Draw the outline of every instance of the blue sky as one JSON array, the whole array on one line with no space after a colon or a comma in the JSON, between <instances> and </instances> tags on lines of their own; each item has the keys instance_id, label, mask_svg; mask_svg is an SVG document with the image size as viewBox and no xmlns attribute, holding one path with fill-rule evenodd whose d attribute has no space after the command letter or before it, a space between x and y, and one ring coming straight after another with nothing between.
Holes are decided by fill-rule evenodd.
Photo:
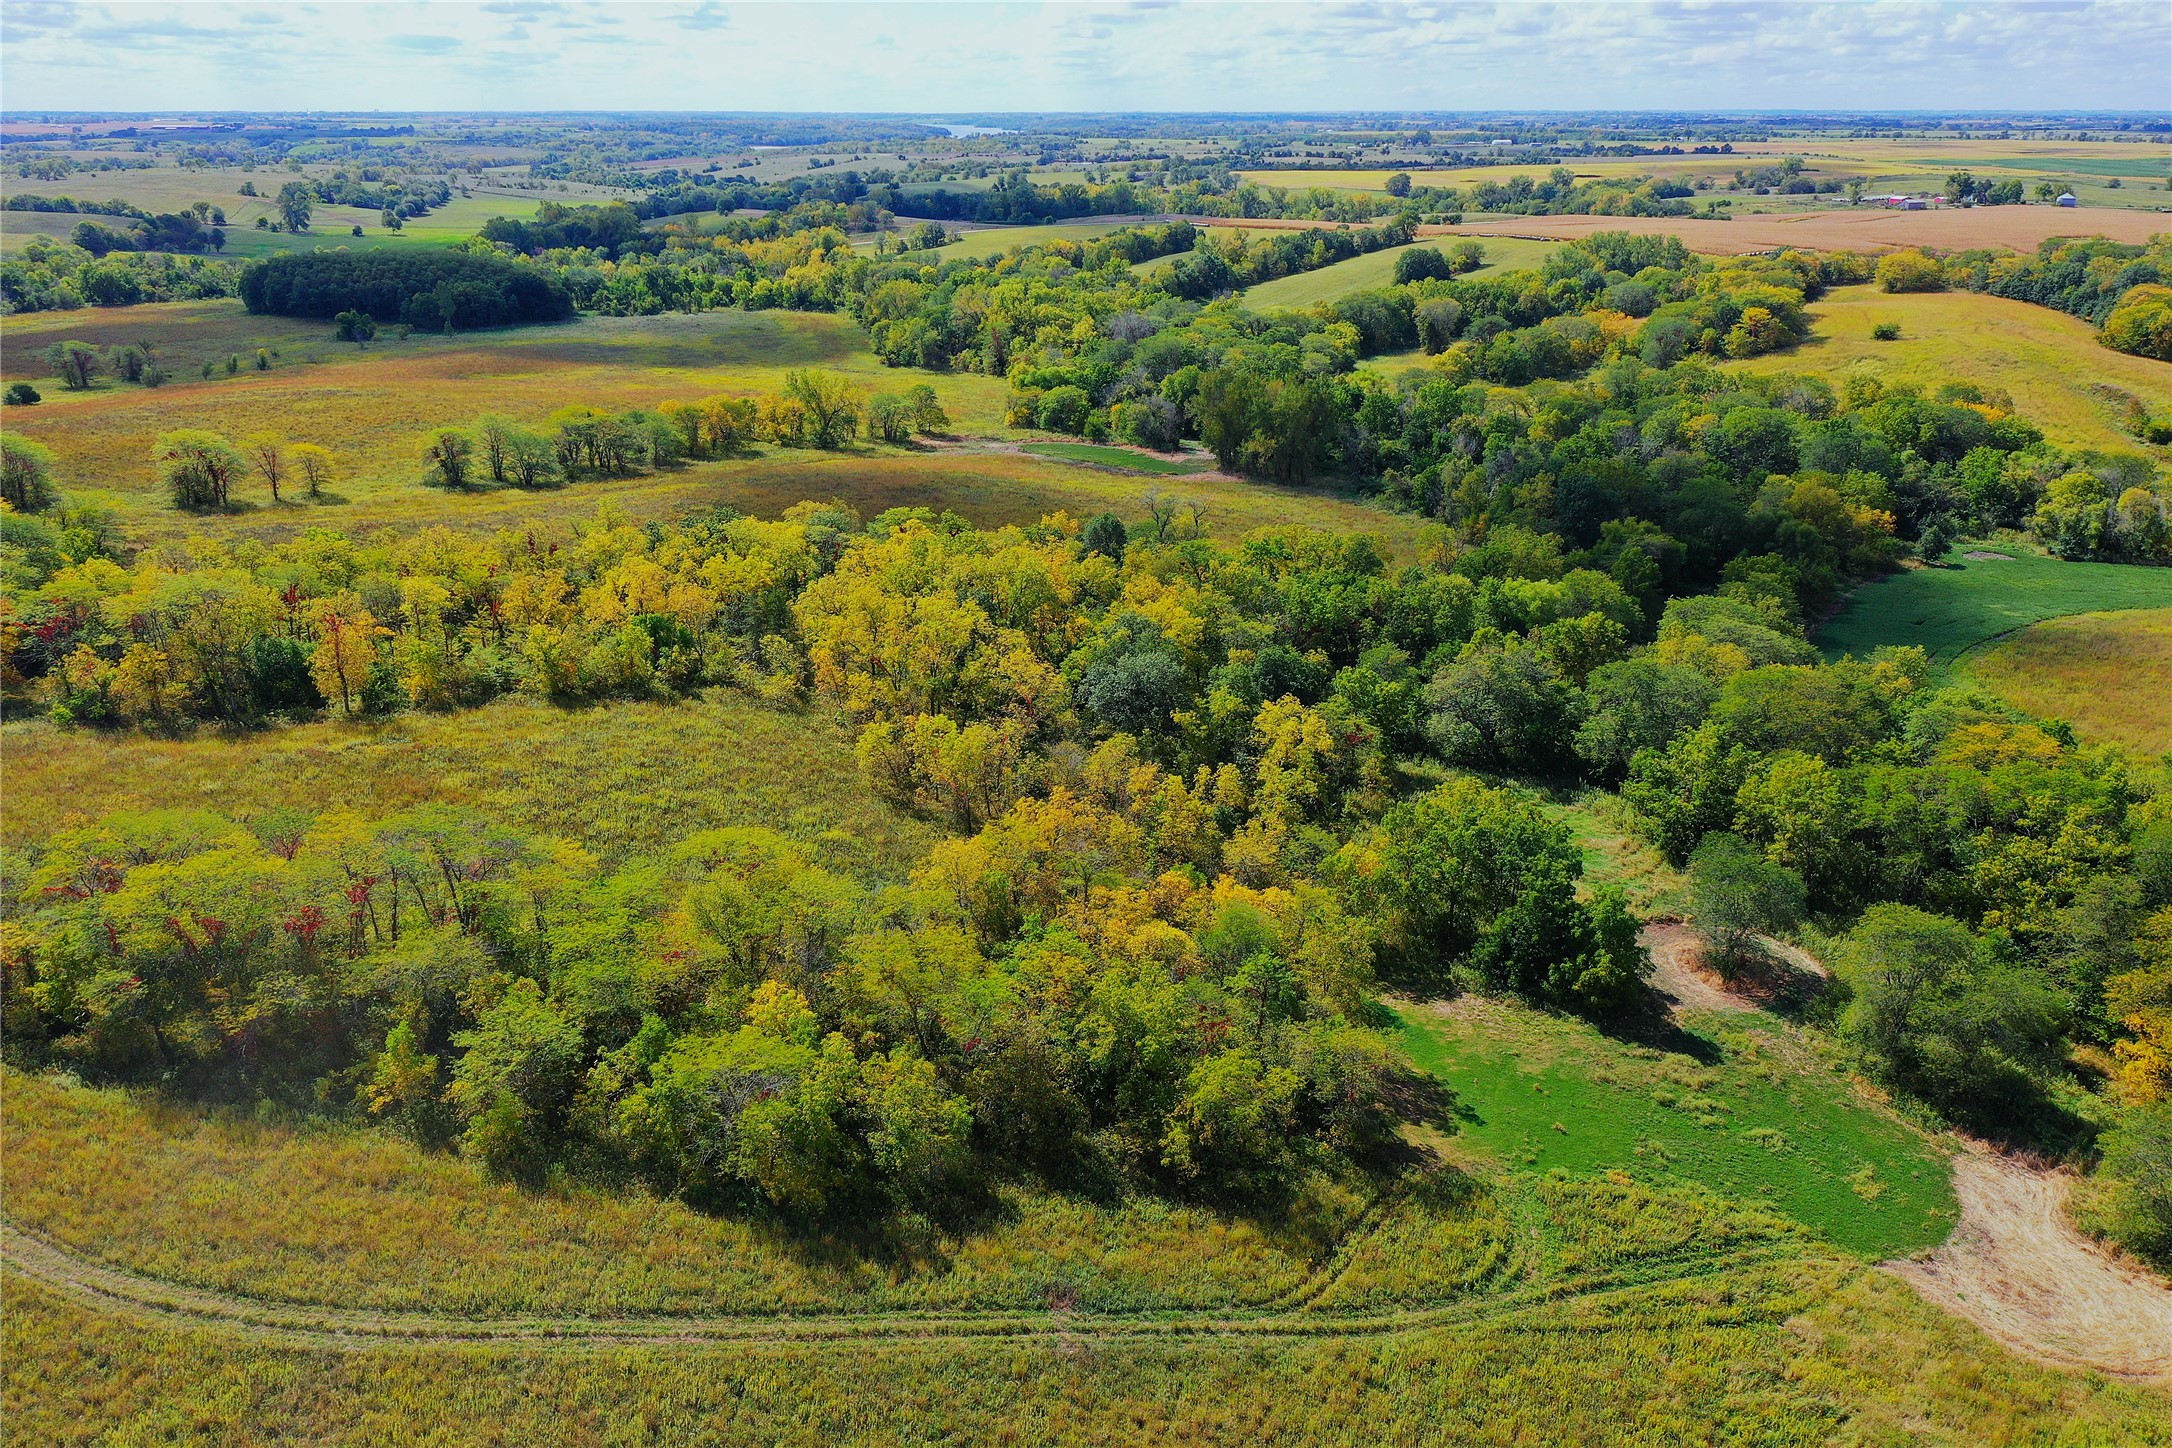
<instances>
[{"instance_id":1,"label":"blue sky","mask_svg":"<svg viewBox=\"0 0 2172 1448\"><path fill-rule=\"evenodd\" d=\"M1762 108L2172 110L2172 2L2156 0L1797 3L1793 0L1669 0L1665 3L1246 3L1242 0L1139 0L1126 4L792 3L458 3L454 0L117 4L0 0L0 101L10 111L49 109L589 109L906 111Z\"/></svg>"}]
</instances>

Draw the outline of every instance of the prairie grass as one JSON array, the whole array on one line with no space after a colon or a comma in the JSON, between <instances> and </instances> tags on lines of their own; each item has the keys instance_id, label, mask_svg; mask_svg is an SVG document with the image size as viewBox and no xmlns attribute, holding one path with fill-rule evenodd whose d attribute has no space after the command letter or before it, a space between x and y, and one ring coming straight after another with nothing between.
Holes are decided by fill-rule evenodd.
<instances>
[{"instance_id":1,"label":"prairie grass","mask_svg":"<svg viewBox=\"0 0 2172 1448\"><path fill-rule=\"evenodd\" d=\"M8 1219L69 1249L163 1279L259 1299L471 1315L570 1313L592 1316L779 1313L897 1308L1043 1309L1056 1304L1097 1311L1226 1308L1266 1302L1296 1290L1328 1255L1363 1203L1346 1190L1321 1182L1302 1210L1271 1224L1149 1198L1101 1202L1040 1192L1004 1190L988 1221L966 1234L938 1232L872 1246L794 1236L745 1219L706 1215L635 1190L561 1183L536 1194L485 1180L472 1164L367 1128L276 1126L9 1070L0 1107Z\"/></svg>"},{"instance_id":2,"label":"prairie grass","mask_svg":"<svg viewBox=\"0 0 2172 1448\"><path fill-rule=\"evenodd\" d=\"M1938 1149L1918 1132L1864 1099L1788 1034L1782 1022L1760 1013L1699 1015L1658 1045L1613 1038L1580 1021L1549 1016L1511 1003L1467 998L1447 1007L1403 1006L1401 1044L1412 1059L1458 1093L1458 1150L1517 1167L1587 1176L1618 1171L1626 1183L1696 1184L1738 1201L1757 1203L1851 1251L1875 1257L1902 1255L1942 1241L1958 1216L1949 1173ZM1589 1201L1564 1219L1564 1230L1622 1233ZM1693 1215L1678 1201L1633 1234L1646 1236L1670 1214Z\"/></svg>"},{"instance_id":3,"label":"prairie grass","mask_svg":"<svg viewBox=\"0 0 2172 1448\"><path fill-rule=\"evenodd\" d=\"M189 1442L441 1445L493 1443L725 1445L1090 1444L1394 1445L1584 1443L1598 1445L2122 1444L2172 1443L2164 1394L2024 1364L1876 1271L1809 1266L1742 1270L1692 1285L1637 1290L1600 1305L1568 1303L1428 1332L1331 1341L1104 1344L1080 1335L993 1342L690 1346L673 1350L389 1348L363 1352L280 1348L210 1328L164 1326L93 1313L41 1287L11 1280L1 1335L11 1438L49 1444Z\"/></svg>"},{"instance_id":4,"label":"prairie grass","mask_svg":"<svg viewBox=\"0 0 2172 1448\"><path fill-rule=\"evenodd\" d=\"M1616 886L1622 889L1634 912L1644 918L1685 913L1687 906L1687 875L1671 864L1641 831L1630 807L1616 793L1592 787L1548 804L1549 812L1568 828L1584 859L1584 887Z\"/></svg>"},{"instance_id":5,"label":"prairie grass","mask_svg":"<svg viewBox=\"0 0 2172 1448\"><path fill-rule=\"evenodd\" d=\"M387 812L430 801L474 806L518 827L577 839L609 865L658 850L701 830L735 824L763 824L809 844L830 866L877 878L900 877L935 841L934 829L875 800L856 769L849 728L825 710L783 711L721 692L678 703L620 703L578 711L519 696L455 714L404 713L382 722L321 722L238 736L206 729L188 738L56 728L41 721L10 724L0 736L7 762L7 802L0 833L10 845L27 845L122 809L199 807L245 818L279 806Z\"/></svg>"},{"instance_id":6,"label":"prairie grass","mask_svg":"<svg viewBox=\"0 0 2172 1448\"><path fill-rule=\"evenodd\" d=\"M1792 372L1822 375L1837 384L1847 375L1866 375L1886 383L1913 382L1928 392L1944 381L1963 380L2009 393L2018 412L2058 444L2135 451L2145 450L2124 428L2124 405L2104 391L2105 386L2135 398L2154 413L2172 405L2172 364L2114 351L2097 343L2093 327L2079 318L2028 303L1966 292L1887 294L1865 285L1836 288L1809 306L1812 336L1793 349L1727 365L1756 373ZM1871 329L1883 322L1898 322L1902 335L1895 342L1874 340Z\"/></svg>"},{"instance_id":7,"label":"prairie grass","mask_svg":"<svg viewBox=\"0 0 2172 1448\"><path fill-rule=\"evenodd\" d=\"M51 383L40 406L11 410L8 424L54 448L62 488L107 498L136 542L222 532L279 538L312 526L361 531L380 526L518 527L589 514L606 502L641 520L723 503L764 516L803 500L844 501L868 516L897 505L953 509L981 526L1033 521L1054 511L1142 513L1140 481L1006 452L857 445L839 452L761 447L740 458L547 490L481 489L457 494L422 485L421 447L430 430L495 411L534 424L570 403L625 408L719 393L754 394L778 388L787 369L818 365L867 393L930 383L960 433L998 436L1006 385L998 378L883 368L850 319L826 314L720 312L640 318L590 317L554 326L375 344L363 351L330 342L330 327L251 317L233 300L37 316L19 337L11 318L5 376L42 376L45 345L69 337L103 344L148 339L179 360L278 344L282 355L272 371L67 395ZM189 516L169 507L149 455L158 434L189 426L240 436L264 428L331 448L345 467L327 502L275 505L252 485L234 514ZM1418 522L1322 492L1204 479L1189 489L1206 504L1208 531L1229 538L1271 524L1308 524L1409 539Z\"/></svg>"},{"instance_id":8,"label":"prairie grass","mask_svg":"<svg viewBox=\"0 0 2172 1448\"><path fill-rule=\"evenodd\" d=\"M2000 555L1992 558L1956 557L1941 567L1907 569L1855 590L1814 638L1830 658L1845 654L1865 655L1882 646L1922 646L1942 672L1993 640L2043 620L2075 614L2172 607L2172 570L2101 563L2067 562L2001 547L1973 550Z\"/></svg>"},{"instance_id":9,"label":"prairie grass","mask_svg":"<svg viewBox=\"0 0 2172 1448\"><path fill-rule=\"evenodd\" d=\"M2066 720L2087 741L2121 744L2148 756L2172 752L2172 607L2119 612L2083 614L2040 622L1973 655L1965 663L1965 672L1976 682L2034 716Z\"/></svg>"}]
</instances>

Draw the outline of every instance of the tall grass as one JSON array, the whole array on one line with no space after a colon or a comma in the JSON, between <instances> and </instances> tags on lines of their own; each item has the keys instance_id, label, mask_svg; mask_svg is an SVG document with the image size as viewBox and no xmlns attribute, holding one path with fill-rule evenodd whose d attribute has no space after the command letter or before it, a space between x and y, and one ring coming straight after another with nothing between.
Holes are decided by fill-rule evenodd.
<instances>
[{"instance_id":1,"label":"tall grass","mask_svg":"<svg viewBox=\"0 0 2172 1448\"><path fill-rule=\"evenodd\" d=\"M188 738L57 728L42 722L11 723L0 736L9 772L2 838L21 846L122 809L199 806L246 818L283 805L315 810L347 806L378 814L429 801L478 807L522 828L578 839L610 865L662 848L701 830L744 823L778 829L810 846L833 867L870 877L899 877L934 843L933 827L888 807L867 790L853 758L850 730L827 710L778 710L720 690L702 699L571 709L516 695L457 714L404 713L381 722L329 721L237 736L205 728Z\"/></svg>"},{"instance_id":2,"label":"tall grass","mask_svg":"<svg viewBox=\"0 0 2172 1448\"><path fill-rule=\"evenodd\" d=\"M2033 715L2068 721L2086 741L2121 744L2148 756L2172 752L2172 707L2165 696L2172 681L2172 607L2149 610L2086 614L2041 622L1969 658L1964 668L1974 680Z\"/></svg>"}]
</instances>

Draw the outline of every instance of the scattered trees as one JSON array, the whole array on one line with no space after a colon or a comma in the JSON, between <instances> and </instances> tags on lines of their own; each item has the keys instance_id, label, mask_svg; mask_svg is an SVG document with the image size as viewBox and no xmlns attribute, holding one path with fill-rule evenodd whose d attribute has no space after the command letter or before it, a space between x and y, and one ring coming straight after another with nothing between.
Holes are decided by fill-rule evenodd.
<instances>
[{"instance_id":1,"label":"scattered trees","mask_svg":"<svg viewBox=\"0 0 2172 1448\"><path fill-rule=\"evenodd\" d=\"M52 480L54 457L50 450L34 440L14 434L0 433L0 500L18 512L27 513L43 512L55 504L57 496Z\"/></svg>"},{"instance_id":2,"label":"scattered trees","mask_svg":"<svg viewBox=\"0 0 2172 1448\"><path fill-rule=\"evenodd\" d=\"M154 461L159 465L175 506L188 511L217 511L229 507L232 485L249 467L242 453L229 442L215 433L194 429L174 431L160 436L154 449Z\"/></svg>"}]
</instances>

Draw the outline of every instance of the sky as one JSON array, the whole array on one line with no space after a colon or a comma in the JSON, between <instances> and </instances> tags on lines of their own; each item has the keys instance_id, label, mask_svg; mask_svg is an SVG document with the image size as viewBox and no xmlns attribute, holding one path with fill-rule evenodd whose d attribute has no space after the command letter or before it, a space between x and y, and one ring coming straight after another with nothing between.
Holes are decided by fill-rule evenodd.
<instances>
[{"instance_id":1,"label":"sky","mask_svg":"<svg viewBox=\"0 0 2172 1448\"><path fill-rule=\"evenodd\" d=\"M536 3L532 0L284 0L280 3L64 3L60 0L0 0L0 106L8 110L714 110L954 113L1021 111L1631 109L2172 110L2172 0L1931 0L1664 0L1660 3L1249 3L1245 0L1133 0L1129 3L853 3Z\"/></svg>"}]
</instances>

